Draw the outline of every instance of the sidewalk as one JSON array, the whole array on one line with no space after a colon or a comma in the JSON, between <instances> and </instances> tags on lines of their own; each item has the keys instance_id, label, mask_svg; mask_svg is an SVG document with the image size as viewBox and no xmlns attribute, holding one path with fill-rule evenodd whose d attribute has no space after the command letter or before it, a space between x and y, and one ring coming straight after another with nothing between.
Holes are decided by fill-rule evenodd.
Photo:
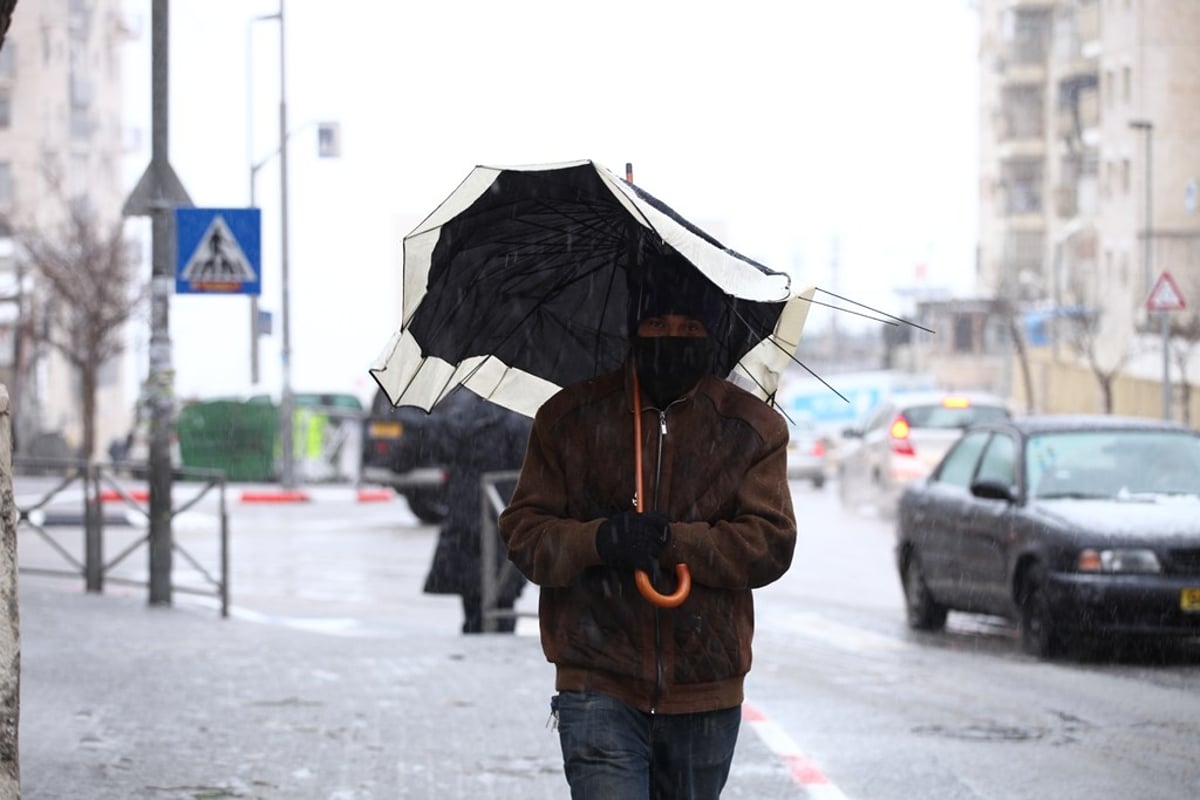
<instances>
[{"instance_id":1,"label":"sidewalk","mask_svg":"<svg viewBox=\"0 0 1200 800\"><path fill-rule=\"evenodd\" d=\"M546 727L554 677L535 635L463 636L419 620L419 609L381 635L344 635L235 618L222 620L209 609L183 604L170 609L148 608L143 593L85 595L72 583L23 577L21 588L22 657L20 755L24 800L216 800L220 798L260 798L274 800L390 800L400 798L519 800L568 797L556 734ZM744 723L725 798L795 798L804 796L766 745Z\"/></svg>"},{"instance_id":2,"label":"sidewalk","mask_svg":"<svg viewBox=\"0 0 1200 800\"><path fill-rule=\"evenodd\" d=\"M381 800L385 798L548 798L566 795L556 736L545 727L553 675L534 636L465 636L431 632L427 626L387 638L344 637L234 619L221 620L203 608L150 609L142 595L84 595L75 586L23 578L21 596L22 663L20 753L24 800L86 800L258 798L345 800Z\"/></svg>"}]
</instances>

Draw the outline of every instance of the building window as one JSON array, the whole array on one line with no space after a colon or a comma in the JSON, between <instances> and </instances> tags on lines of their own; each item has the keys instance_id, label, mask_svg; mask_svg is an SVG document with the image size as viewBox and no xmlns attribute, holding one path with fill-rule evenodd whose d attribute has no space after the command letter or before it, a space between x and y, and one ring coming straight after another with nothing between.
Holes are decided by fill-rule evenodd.
<instances>
[{"instance_id":1,"label":"building window","mask_svg":"<svg viewBox=\"0 0 1200 800\"><path fill-rule=\"evenodd\" d=\"M1045 64L1049 47L1051 26L1051 17L1048 12L1037 10L1016 10L1007 22L1005 34L1010 43L1009 53L1012 63L1020 65L1041 65Z\"/></svg>"},{"instance_id":2,"label":"building window","mask_svg":"<svg viewBox=\"0 0 1200 800\"><path fill-rule=\"evenodd\" d=\"M1128 194L1130 190L1130 184L1131 164L1130 159L1127 158L1122 160L1121 167L1121 181L1123 193Z\"/></svg>"},{"instance_id":3,"label":"building window","mask_svg":"<svg viewBox=\"0 0 1200 800\"><path fill-rule=\"evenodd\" d=\"M0 161L0 209L8 209L12 207L15 200L15 189L11 163L6 161Z\"/></svg>"},{"instance_id":4,"label":"building window","mask_svg":"<svg viewBox=\"0 0 1200 800\"><path fill-rule=\"evenodd\" d=\"M1002 102L1004 127L1000 138L1004 139L1042 138L1044 134L1044 94L1041 87L1022 87L1005 88Z\"/></svg>"},{"instance_id":5,"label":"building window","mask_svg":"<svg viewBox=\"0 0 1200 800\"><path fill-rule=\"evenodd\" d=\"M1122 89L1123 101L1127 104L1132 101L1132 70L1130 66L1125 66L1122 70Z\"/></svg>"},{"instance_id":6,"label":"building window","mask_svg":"<svg viewBox=\"0 0 1200 800\"><path fill-rule=\"evenodd\" d=\"M1130 280L1130 260L1128 252L1124 252L1121 254L1120 265L1120 281L1123 287L1128 287Z\"/></svg>"},{"instance_id":7,"label":"building window","mask_svg":"<svg viewBox=\"0 0 1200 800\"><path fill-rule=\"evenodd\" d=\"M0 129L8 129L11 125L11 97L8 89L0 89Z\"/></svg>"},{"instance_id":8,"label":"building window","mask_svg":"<svg viewBox=\"0 0 1200 800\"><path fill-rule=\"evenodd\" d=\"M954 352L959 353L973 353L975 349L974 344L974 329L973 318L965 313L954 316L953 328L954 334Z\"/></svg>"},{"instance_id":9,"label":"building window","mask_svg":"<svg viewBox=\"0 0 1200 800\"><path fill-rule=\"evenodd\" d=\"M1104 82L1104 88L1105 105L1110 108L1113 106L1114 98L1114 76L1113 71L1109 70L1104 73L1103 84Z\"/></svg>"},{"instance_id":10,"label":"building window","mask_svg":"<svg viewBox=\"0 0 1200 800\"><path fill-rule=\"evenodd\" d=\"M1008 272L1014 276L1018 276L1024 273L1035 275L1041 275L1044 254L1043 253L1045 241L1044 234L1036 231L1011 231L1006 235L1004 243L1005 251L1005 262Z\"/></svg>"},{"instance_id":11,"label":"building window","mask_svg":"<svg viewBox=\"0 0 1200 800\"><path fill-rule=\"evenodd\" d=\"M1006 192L1006 214L1040 213L1043 207L1043 169L1041 160L1016 160L1005 164L1003 168L1003 182Z\"/></svg>"}]
</instances>

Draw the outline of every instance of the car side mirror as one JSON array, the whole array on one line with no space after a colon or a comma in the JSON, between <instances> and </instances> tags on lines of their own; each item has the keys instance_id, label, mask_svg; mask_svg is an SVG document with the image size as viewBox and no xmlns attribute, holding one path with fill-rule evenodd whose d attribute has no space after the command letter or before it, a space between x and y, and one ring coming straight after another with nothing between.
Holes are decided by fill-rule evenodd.
<instances>
[{"instance_id":1,"label":"car side mirror","mask_svg":"<svg viewBox=\"0 0 1200 800\"><path fill-rule=\"evenodd\" d=\"M1016 498L1015 491L1011 485L994 479L984 479L973 482L970 487L971 495L982 499L1001 500L1010 503L1015 502Z\"/></svg>"}]
</instances>

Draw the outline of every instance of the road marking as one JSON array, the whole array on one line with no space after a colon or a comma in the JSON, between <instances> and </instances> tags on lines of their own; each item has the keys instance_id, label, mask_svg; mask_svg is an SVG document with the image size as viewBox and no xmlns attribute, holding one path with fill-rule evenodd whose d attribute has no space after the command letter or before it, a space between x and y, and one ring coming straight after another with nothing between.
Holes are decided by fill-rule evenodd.
<instances>
[{"instance_id":1,"label":"road marking","mask_svg":"<svg viewBox=\"0 0 1200 800\"><path fill-rule=\"evenodd\" d=\"M783 761L795 783L804 789L807 797L823 800L847 800L846 795L803 753L798 745L782 728L772 721L754 705L747 701L742 703L742 717L750 726L766 746Z\"/></svg>"},{"instance_id":2,"label":"road marking","mask_svg":"<svg viewBox=\"0 0 1200 800\"><path fill-rule=\"evenodd\" d=\"M901 651L913 649L913 645L905 640L873 632L834 621L812 612L798 612L783 618L774 618L770 621L773 627L781 627L807 638L825 642L839 648L853 652L874 651Z\"/></svg>"}]
</instances>

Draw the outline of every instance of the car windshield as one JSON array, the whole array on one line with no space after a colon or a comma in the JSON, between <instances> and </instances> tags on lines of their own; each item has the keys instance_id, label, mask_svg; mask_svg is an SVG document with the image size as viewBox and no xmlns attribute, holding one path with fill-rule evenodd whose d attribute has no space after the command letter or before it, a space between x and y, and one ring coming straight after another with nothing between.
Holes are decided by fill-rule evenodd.
<instances>
[{"instance_id":1,"label":"car windshield","mask_svg":"<svg viewBox=\"0 0 1200 800\"><path fill-rule=\"evenodd\" d=\"M1002 419L1009 416L1008 412L1003 406L987 405L970 405L958 406L937 404L911 406L902 411L911 428L932 429L963 429L974 424Z\"/></svg>"},{"instance_id":2,"label":"car windshield","mask_svg":"<svg viewBox=\"0 0 1200 800\"><path fill-rule=\"evenodd\" d=\"M1026 469L1032 497L1043 499L1068 498L1117 498L1148 494L1169 495L1200 495L1200 438L1187 432L1120 430L1097 430L1041 434L1031 438L1026 451Z\"/></svg>"}]
</instances>

